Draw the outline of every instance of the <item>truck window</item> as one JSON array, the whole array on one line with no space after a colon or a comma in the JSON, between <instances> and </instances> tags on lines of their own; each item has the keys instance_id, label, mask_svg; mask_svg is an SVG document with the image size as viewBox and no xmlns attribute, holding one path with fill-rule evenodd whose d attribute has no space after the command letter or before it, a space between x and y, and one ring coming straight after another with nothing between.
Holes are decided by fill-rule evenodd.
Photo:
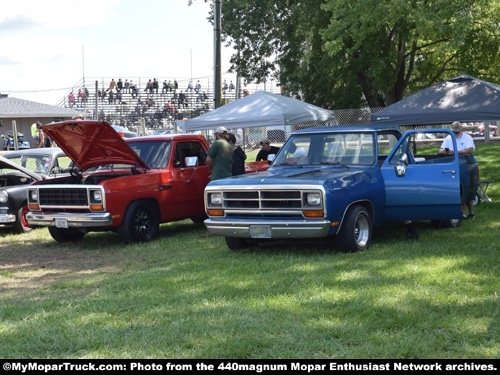
<instances>
[{"instance_id":1,"label":"truck window","mask_svg":"<svg viewBox=\"0 0 500 375\"><path fill-rule=\"evenodd\" d=\"M171 142L161 141L151 141L143 142L139 141L137 142L130 142L129 144L134 150L145 162L150 168L156 169L160 169L164 168L168 165L170 154Z\"/></svg>"},{"instance_id":2,"label":"truck window","mask_svg":"<svg viewBox=\"0 0 500 375\"><path fill-rule=\"evenodd\" d=\"M198 157L198 165L206 165L206 153L201 143L194 141L190 142L181 142L176 144L176 149L175 153L174 166L180 168L186 167L184 162L186 157Z\"/></svg>"}]
</instances>

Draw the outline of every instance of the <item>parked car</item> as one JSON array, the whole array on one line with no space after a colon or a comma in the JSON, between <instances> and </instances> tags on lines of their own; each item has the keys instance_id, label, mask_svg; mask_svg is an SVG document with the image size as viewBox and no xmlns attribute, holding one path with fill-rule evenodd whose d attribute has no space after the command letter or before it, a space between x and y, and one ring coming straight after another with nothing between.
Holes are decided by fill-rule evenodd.
<instances>
[{"instance_id":1,"label":"parked car","mask_svg":"<svg viewBox=\"0 0 500 375\"><path fill-rule=\"evenodd\" d=\"M36 182L30 185L27 192L29 208L26 218L31 225L46 226L55 241L64 242L81 240L86 233L94 231L115 231L124 243L151 241L159 234L159 224L188 219L201 224L206 217L204 206L204 189L210 179L211 172L206 162L206 156L209 146L205 136L194 134L168 134L124 139L115 132L107 122L86 120L81 121L66 121L44 125L42 130L56 141L79 168L82 173L73 173L69 176ZM268 169L268 165L252 164L247 167L247 173ZM92 142L82 143L81 139L92 139Z\"/></svg>"},{"instance_id":2,"label":"parked car","mask_svg":"<svg viewBox=\"0 0 500 375\"><path fill-rule=\"evenodd\" d=\"M121 137L126 138L130 138L137 137L138 135L138 133L132 131L124 127L115 125L112 125L112 127Z\"/></svg>"},{"instance_id":3,"label":"parked car","mask_svg":"<svg viewBox=\"0 0 500 375\"><path fill-rule=\"evenodd\" d=\"M175 134L175 132L173 130L169 129L157 129L151 134L154 135L171 134Z\"/></svg>"},{"instance_id":4,"label":"parked car","mask_svg":"<svg viewBox=\"0 0 500 375\"><path fill-rule=\"evenodd\" d=\"M422 154L415 139L419 133L452 133L447 129L410 130L402 134L397 127L376 124L314 128L299 130L293 133L280 150L268 170L257 174L249 174L211 181L205 189L206 226L210 234L224 236L227 246L233 250L240 250L254 243L274 241L332 237L339 251L351 252L370 248L373 228L408 220L429 220L435 228L460 226L462 218L462 203L472 199L477 194L479 170L473 155L453 155L447 156ZM456 138L452 136L456 148Z\"/></svg>"},{"instance_id":5,"label":"parked car","mask_svg":"<svg viewBox=\"0 0 500 375\"><path fill-rule=\"evenodd\" d=\"M1 135L2 141L2 149L5 150L15 150L15 145L14 138L11 134L7 134L5 135ZM29 142L25 140L25 137L23 133L18 132L17 137L17 148L20 149L28 149L31 147Z\"/></svg>"},{"instance_id":6,"label":"parked car","mask_svg":"<svg viewBox=\"0 0 500 375\"><path fill-rule=\"evenodd\" d=\"M28 211L27 200L27 190L30 183L57 176L63 173L68 173L71 161L61 149L57 148L41 148L39 149L33 149L5 152L0 158L0 224L4 226L11 226L13 233L22 233L29 232L32 228L25 218Z\"/></svg>"}]
</instances>

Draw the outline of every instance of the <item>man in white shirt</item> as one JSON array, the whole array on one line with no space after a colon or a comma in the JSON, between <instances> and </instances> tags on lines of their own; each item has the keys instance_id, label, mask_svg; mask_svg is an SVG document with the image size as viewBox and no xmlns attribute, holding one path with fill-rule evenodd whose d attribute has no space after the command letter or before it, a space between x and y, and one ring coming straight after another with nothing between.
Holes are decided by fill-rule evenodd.
<instances>
[{"instance_id":1,"label":"man in white shirt","mask_svg":"<svg viewBox=\"0 0 500 375\"><path fill-rule=\"evenodd\" d=\"M456 137L457 146L457 150L458 154L471 154L474 152L475 148L474 142L472 138L469 134L463 132L462 123L456 121L451 124L451 129L454 133ZM454 155L454 150L451 135L448 135L444 140L438 153L444 155Z\"/></svg>"}]
</instances>

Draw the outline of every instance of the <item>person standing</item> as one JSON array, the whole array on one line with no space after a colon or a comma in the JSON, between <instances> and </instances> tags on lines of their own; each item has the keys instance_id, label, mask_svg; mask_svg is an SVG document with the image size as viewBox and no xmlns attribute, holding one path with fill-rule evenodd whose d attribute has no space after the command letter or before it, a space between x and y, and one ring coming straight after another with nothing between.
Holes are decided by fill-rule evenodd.
<instances>
[{"instance_id":1,"label":"person standing","mask_svg":"<svg viewBox=\"0 0 500 375\"><path fill-rule=\"evenodd\" d=\"M233 176L238 175L245 174L245 161L247 156L245 152L243 151L241 147L236 145L236 136L230 132L228 135L228 143L232 146L233 150L233 155L232 174Z\"/></svg>"},{"instance_id":2,"label":"person standing","mask_svg":"<svg viewBox=\"0 0 500 375\"><path fill-rule=\"evenodd\" d=\"M215 140L211 145L208 151L206 159L206 165L210 168L212 173L210 179L212 181L232 176L233 153L233 149L228 140L228 132L226 128L221 126L214 131ZM211 236L211 233L208 231L200 235L200 238L206 238Z\"/></svg>"},{"instance_id":3,"label":"person standing","mask_svg":"<svg viewBox=\"0 0 500 375\"><path fill-rule=\"evenodd\" d=\"M45 140L45 135L41 127L41 124L38 120L36 123L36 127L38 134L37 136L38 144L37 148L41 148L45 147L46 139Z\"/></svg>"},{"instance_id":4,"label":"person standing","mask_svg":"<svg viewBox=\"0 0 500 375\"><path fill-rule=\"evenodd\" d=\"M451 124L451 129L456 137L457 151L456 149L457 154L462 155L473 154L475 147L473 139L469 134L463 132L463 127L461 123L456 121ZM453 147L453 142L450 134L443 141L441 147L438 152L438 154L443 155L454 155L455 151ZM462 206L463 214L462 219L474 219L475 215L473 211L473 199L468 199ZM464 210L465 206L467 206L469 213L466 217Z\"/></svg>"},{"instance_id":5,"label":"person standing","mask_svg":"<svg viewBox=\"0 0 500 375\"><path fill-rule=\"evenodd\" d=\"M271 146L270 144L270 140L268 138L260 139L260 143L261 149L258 153L256 157L256 161L259 161L268 160L268 155L274 154L278 154L279 148L275 146Z\"/></svg>"},{"instance_id":6,"label":"person standing","mask_svg":"<svg viewBox=\"0 0 500 375\"><path fill-rule=\"evenodd\" d=\"M215 140L211 145L207 154L206 162L212 172L211 181L232 176L233 150L228 141L228 133L226 128L221 126L214 131Z\"/></svg>"}]
</instances>

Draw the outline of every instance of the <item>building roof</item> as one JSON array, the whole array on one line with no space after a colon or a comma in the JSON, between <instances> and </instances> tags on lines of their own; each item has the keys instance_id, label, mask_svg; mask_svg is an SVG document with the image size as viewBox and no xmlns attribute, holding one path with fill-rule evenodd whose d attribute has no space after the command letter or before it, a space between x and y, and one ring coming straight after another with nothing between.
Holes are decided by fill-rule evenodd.
<instances>
[{"instance_id":1,"label":"building roof","mask_svg":"<svg viewBox=\"0 0 500 375\"><path fill-rule=\"evenodd\" d=\"M77 116L81 112L68 108L54 106L11 97L8 97L8 94L0 94L0 118L30 118L53 117L72 117Z\"/></svg>"}]
</instances>

